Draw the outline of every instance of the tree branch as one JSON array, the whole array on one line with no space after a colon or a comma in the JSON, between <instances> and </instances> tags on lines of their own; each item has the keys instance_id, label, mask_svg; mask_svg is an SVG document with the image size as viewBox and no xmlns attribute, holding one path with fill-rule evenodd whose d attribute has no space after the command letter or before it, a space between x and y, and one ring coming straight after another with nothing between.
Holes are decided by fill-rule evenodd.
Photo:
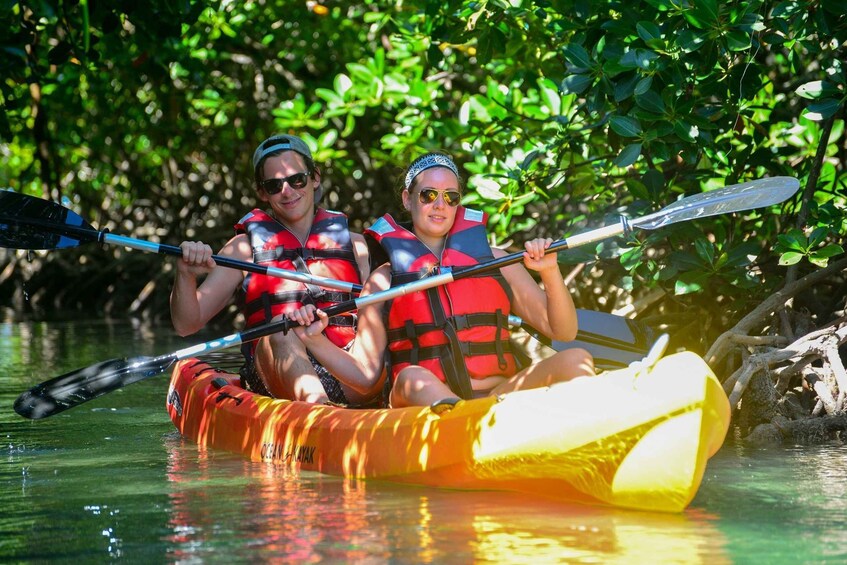
<instances>
[{"instance_id":1,"label":"tree branch","mask_svg":"<svg viewBox=\"0 0 847 565\"><path fill-rule=\"evenodd\" d=\"M847 269L847 257L832 263L825 268L815 271L774 293L738 322L734 327L720 335L709 349L705 357L706 362L713 368L726 356L736 343L733 337L742 335L747 336L751 330L767 316L772 314L784 305L787 300L802 291L826 279L835 273Z\"/></svg>"}]
</instances>

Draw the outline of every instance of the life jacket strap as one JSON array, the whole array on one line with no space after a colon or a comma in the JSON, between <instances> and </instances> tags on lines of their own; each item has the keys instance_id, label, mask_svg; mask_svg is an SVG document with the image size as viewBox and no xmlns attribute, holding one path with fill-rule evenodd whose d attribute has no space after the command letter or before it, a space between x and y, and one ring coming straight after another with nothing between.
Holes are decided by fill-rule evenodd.
<instances>
[{"instance_id":1,"label":"life jacket strap","mask_svg":"<svg viewBox=\"0 0 847 565\"><path fill-rule=\"evenodd\" d=\"M495 314L497 331L496 331L494 344L498 360L498 365L501 370L505 370L507 367L504 351L504 341L501 336L502 334L502 330L508 328L508 316L504 315L501 309L497 309Z\"/></svg>"},{"instance_id":2,"label":"life jacket strap","mask_svg":"<svg viewBox=\"0 0 847 565\"><path fill-rule=\"evenodd\" d=\"M447 383L451 390L461 398L467 400L473 398L473 392L461 349L460 341L456 330L453 325L448 323L437 288L433 288L426 291L435 323L442 327L449 344L448 353L441 361Z\"/></svg>"},{"instance_id":3,"label":"life jacket strap","mask_svg":"<svg viewBox=\"0 0 847 565\"><path fill-rule=\"evenodd\" d=\"M458 331L469 329L473 327L494 326L498 328L508 328L508 317L502 314L502 309L495 312L455 315L447 319L450 324ZM403 328L396 328L388 331L387 336L389 341L397 341L405 338L414 339L429 332L442 330L443 328L435 324L411 324L407 322Z\"/></svg>"},{"instance_id":4,"label":"life jacket strap","mask_svg":"<svg viewBox=\"0 0 847 565\"><path fill-rule=\"evenodd\" d=\"M450 354L450 348L449 344L438 344L440 345L420 347L416 351L412 349L392 350L390 354L392 364L419 364L420 361L443 358ZM459 342L459 350L463 357L486 356L495 354L497 351L497 347L494 342ZM513 354L513 350L511 342L505 341L502 345L503 355Z\"/></svg>"},{"instance_id":5,"label":"life jacket strap","mask_svg":"<svg viewBox=\"0 0 847 565\"><path fill-rule=\"evenodd\" d=\"M310 283L304 283L311 298L311 303L315 304L315 301L324 300L324 296L327 292L327 289L318 286ZM298 272L309 275L312 275L303 257L298 255L293 258L292 262Z\"/></svg>"},{"instance_id":6,"label":"life jacket strap","mask_svg":"<svg viewBox=\"0 0 847 565\"><path fill-rule=\"evenodd\" d=\"M410 364L417 365L419 361L418 351L420 350L420 343L417 336L415 324L410 320L406 320L404 330L412 345L410 352L411 352L409 362Z\"/></svg>"}]
</instances>

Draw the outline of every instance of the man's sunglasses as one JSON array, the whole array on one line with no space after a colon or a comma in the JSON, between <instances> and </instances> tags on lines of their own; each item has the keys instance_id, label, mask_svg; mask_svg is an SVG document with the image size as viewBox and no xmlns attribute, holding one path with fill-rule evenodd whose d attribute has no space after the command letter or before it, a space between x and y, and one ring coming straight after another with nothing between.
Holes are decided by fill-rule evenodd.
<instances>
[{"instance_id":1,"label":"man's sunglasses","mask_svg":"<svg viewBox=\"0 0 847 565\"><path fill-rule=\"evenodd\" d=\"M290 176L282 178L273 178L264 180L261 182L261 186L267 194L272 195L279 193L283 189L284 183L288 183L293 189L302 189L306 187L308 182L309 173L300 172Z\"/></svg>"},{"instance_id":2,"label":"man's sunglasses","mask_svg":"<svg viewBox=\"0 0 847 565\"><path fill-rule=\"evenodd\" d=\"M430 204L436 201L439 194L443 195L444 202L449 206L455 207L459 204L461 197L461 192L450 190L444 191L440 191L433 189L422 189L418 194L418 199L421 204Z\"/></svg>"}]
</instances>

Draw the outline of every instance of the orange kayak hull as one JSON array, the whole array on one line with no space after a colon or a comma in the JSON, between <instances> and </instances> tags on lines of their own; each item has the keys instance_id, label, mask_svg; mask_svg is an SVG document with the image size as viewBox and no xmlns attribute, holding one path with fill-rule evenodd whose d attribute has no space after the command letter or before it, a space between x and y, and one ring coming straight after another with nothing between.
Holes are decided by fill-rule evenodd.
<instances>
[{"instance_id":1,"label":"orange kayak hull","mask_svg":"<svg viewBox=\"0 0 847 565\"><path fill-rule=\"evenodd\" d=\"M224 373L196 359L183 359L173 371L167 402L168 413L182 435L202 446L243 454L251 459L285 466L294 471L304 470L348 477L379 479L459 489L507 490L572 502L679 513L690 503L699 487L708 458L722 446L729 424L730 405L721 385L701 358L691 353L680 353L660 359L651 370L628 368L539 389L461 402L439 415L427 407L355 410L274 399L242 390L235 375Z\"/></svg>"}]
</instances>

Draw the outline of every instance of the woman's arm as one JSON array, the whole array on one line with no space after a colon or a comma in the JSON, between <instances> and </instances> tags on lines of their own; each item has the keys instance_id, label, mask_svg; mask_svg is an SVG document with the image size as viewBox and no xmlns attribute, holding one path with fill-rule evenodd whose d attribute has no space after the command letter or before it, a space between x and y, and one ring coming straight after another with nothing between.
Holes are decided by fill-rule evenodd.
<instances>
[{"instance_id":1,"label":"woman's arm","mask_svg":"<svg viewBox=\"0 0 847 565\"><path fill-rule=\"evenodd\" d=\"M368 247L363 235L355 232L350 232L351 240L360 274L360 281L366 281L370 274L370 267Z\"/></svg>"},{"instance_id":2,"label":"woman's arm","mask_svg":"<svg viewBox=\"0 0 847 565\"><path fill-rule=\"evenodd\" d=\"M575 306L561 274L555 253L544 254L544 250L552 243L551 239L538 238L527 242L523 265L519 263L502 268L501 271L514 292L513 307L515 313L540 332L555 340L570 341L576 337L577 329L577 319ZM539 272L544 289L540 288L527 269ZM495 257L504 257L507 253L499 249L493 249Z\"/></svg>"},{"instance_id":3,"label":"woman's arm","mask_svg":"<svg viewBox=\"0 0 847 565\"><path fill-rule=\"evenodd\" d=\"M310 304L293 312L288 316L302 325L293 330L316 359L340 381L361 394L366 395L372 393L379 386L384 364L384 357L387 344L387 337L382 314L384 303L375 303L358 309L358 320L355 341L348 352L337 347L322 333L327 324L327 315ZM383 265L374 271L364 284L361 297L386 289L390 286L390 270L388 265Z\"/></svg>"}]
</instances>

